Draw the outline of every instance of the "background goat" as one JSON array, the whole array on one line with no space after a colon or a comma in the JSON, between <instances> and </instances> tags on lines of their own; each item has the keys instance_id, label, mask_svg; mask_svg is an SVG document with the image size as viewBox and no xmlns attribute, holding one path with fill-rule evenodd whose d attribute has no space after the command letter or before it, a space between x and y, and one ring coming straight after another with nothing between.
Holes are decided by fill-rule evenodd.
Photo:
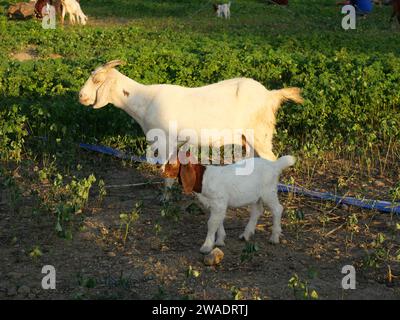
<instances>
[{"instance_id":1,"label":"background goat","mask_svg":"<svg viewBox=\"0 0 400 320\"><path fill-rule=\"evenodd\" d=\"M226 19L230 18L230 10L231 2L224 4L213 4L214 9L217 15L217 17L223 17Z\"/></svg>"},{"instance_id":2,"label":"background goat","mask_svg":"<svg viewBox=\"0 0 400 320\"><path fill-rule=\"evenodd\" d=\"M44 7L48 4L54 6L57 15L61 15L62 11L62 7L61 0L38 0L35 5L35 14L37 18L41 19L43 18L42 11Z\"/></svg>"},{"instance_id":3,"label":"background goat","mask_svg":"<svg viewBox=\"0 0 400 320\"><path fill-rule=\"evenodd\" d=\"M69 14L69 18L70 24L75 24L75 20L79 24L86 25L87 19L88 19L86 15L83 12L78 1L76 0L61 0L62 6L61 20L61 24L64 24L64 19L67 12Z\"/></svg>"}]
</instances>

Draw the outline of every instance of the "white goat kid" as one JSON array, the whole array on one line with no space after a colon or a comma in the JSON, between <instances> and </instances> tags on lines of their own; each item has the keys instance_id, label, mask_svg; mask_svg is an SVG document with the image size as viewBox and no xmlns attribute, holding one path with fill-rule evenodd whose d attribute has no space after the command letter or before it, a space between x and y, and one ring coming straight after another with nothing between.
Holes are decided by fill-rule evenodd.
<instances>
[{"instance_id":1,"label":"white goat kid","mask_svg":"<svg viewBox=\"0 0 400 320\"><path fill-rule=\"evenodd\" d=\"M210 210L210 217L208 221L208 231L206 239L200 250L203 253L208 253L213 249L214 245L223 246L226 235L223 224L226 213L227 207L239 207L251 205L251 215L248 223L240 238L248 241L255 232L257 221L264 211L263 203L271 210L273 218L272 234L270 239L271 243L278 243L281 232L281 217L283 209L278 197L278 180L282 170L294 164L296 159L291 156L284 156L275 161L271 161L260 158L249 158L227 166L205 166L198 164L194 164L190 161L186 164L180 164L179 159L173 163L167 163L164 167L164 175L168 177L178 177L186 194L195 193L198 199L205 208ZM249 164L254 160L254 170L248 175L237 175L237 169Z\"/></svg>"},{"instance_id":2,"label":"white goat kid","mask_svg":"<svg viewBox=\"0 0 400 320\"><path fill-rule=\"evenodd\" d=\"M177 141L186 141L188 129L201 137L202 130L208 129L213 132L227 129L231 132L242 131L246 132L252 130L254 137L244 136L252 149L258 156L272 160L277 159L272 151L272 141L275 125L275 113L283 101L290 100L301 104L300 88L286 88L278 90L268 90L261 84L254 80L246 78L236 78L197 88L188 88L176 85L163 84L155 85L143 85L118 72L114 67L121 65L121 61L116 60L107 63L94 71L84 85L79 94L79 100L84 105L92 105L94 109L99 109L110 103L125 111L138 122L146 135L150 129L161 129L166 135L167 145L158 145L158 154L167 155L161 163L166 163L172 154L176 154L176 147ZM221 138L220 132L215 132L216 136L211 138L214 147L218 147L224 144L233 144L237 141L235 136ZM177 125L176 131L169 132L171 121ZM166 187L172 186L174 180L166 178ZM169 151L167 142L173 142L174 149ZM208 147L209 140L205 141L198 141Z\"/></svg>"},{"instance_id":3,"label":"white goat kid","mask_svg":"<svg viewBox=\"0 0 400 320\"><path fill-rule=\"evenodd\" d=\"M61 0L62 6L61 19L61 23L64 24L64 19L67 12L69 14L69 18L70 24L75 24L75 22L78 22L78 24L86 25L88 17L83 13L79 3L75 0Z\"/></svg>"},{"instance_id":4,"label":"white goat kid","mask_svg":"<svg viewBox=\"0 0 400 320\"><path fill-rule=\"evenodd\" d=\"M226 4L219 4L215 5L216 13L218 17L223 17L226 19L230 18L230 10L231 2L230 2Z\"/></svg>"}]
</instances>

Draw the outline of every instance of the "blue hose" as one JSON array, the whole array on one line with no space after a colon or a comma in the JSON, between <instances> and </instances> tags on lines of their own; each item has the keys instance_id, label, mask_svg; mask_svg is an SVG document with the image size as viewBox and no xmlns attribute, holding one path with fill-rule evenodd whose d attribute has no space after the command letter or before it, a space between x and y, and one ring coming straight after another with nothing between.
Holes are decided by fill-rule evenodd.
<instances>
[{"instance_id":1,"label":"blue hose","mask_svg":"<svg viewBox=\"0 0 400 320\"><path fill-rule=\"evenodd\" d=\"M400 214L400 202L391 202L367 199L358 199L351 197L345 197L339 196L326 192L321 192L313 191L303 188L290 185L278 184L278 192L292 193L318 199L332 201L338 204L344 204L358 207L370 210L376 210L382 212L396 214ZM79 146L84 149L110 155L118 158L135 161L136 162L146 162L146 158L133 155L128 155L118 150L105 146L80 143Z\"/></svg>"},{"instance_id":2,"label":"blue hose","mask_svg":"<svg viewBox=\"0 0 400 320\"><path fill-rule=\"evenodd\" d=\"M316 199L327 200L336 202L338 204L344 204L359 207L364 209L373 210L377 210L382 212L389 213L400 214L400 203L398 202L391 203L391 202L377 200L367 199L359 199L351 197L344 197L335 195L328 192L319 192L307 190L307 189L290 185L278 184L278 191L287 193L291 192L297 194L307 196Z\"/></svg>"},{"instance_id":3,"label":"blue hose","mask_svg":"<svg viewBox=\"0 0 400 320\"><path fill-rule=\"evenodd\" d=\"M137 162L146 162L146 157L144 156L141 157L133 155L128 155L123 152L119 150L114 149L110 147L98 145L94 145L82 143L81 142L78 146L84 149L101 153L113 156L121 159L134 161Z\"/></svg>"}]
</instances>

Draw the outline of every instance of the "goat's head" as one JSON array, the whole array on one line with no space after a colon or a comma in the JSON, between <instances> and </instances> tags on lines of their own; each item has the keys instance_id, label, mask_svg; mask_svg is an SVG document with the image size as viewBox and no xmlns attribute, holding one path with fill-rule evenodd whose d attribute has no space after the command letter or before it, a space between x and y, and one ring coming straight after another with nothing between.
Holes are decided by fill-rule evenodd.
<instances>
[{"instance_id":1,"label":"goat's head","mask_svg":"<svg viewBox=\"0 0 400 320\"><path fill-rule=\"evenodd\" d=\"M201 193L203 176L206 167L200 164L197 164L197 159L194 158L190 153L186 153L186 156L183 155L182 161L184 159L185 164L181 163L178 157L170 159L163 167L163 175L168 178L178 178L179 183L182 185L185 194L189 194L193 191ZM179 155L182 155L181 151Z\"/></svg>"},{"instance_id":2,"label":"goat's head","mask_svg":"<svg viewBox=\"0 0 400 320\"><path fill-rule=\"evenodd\" d=\"M111 92L115 83L117 71L113 68L123 63L119 60L113 60L97 68L91 75L82 88L79 93L79 100L81 104L88 106L92 105L94 109L98 109L104 107L110 102Z\"/></svg>"},{"instance_id":3,"label":"goat's head","mask_svg":"<svg viewBox=\"0 0 400 320\"><path fill-rule=\"evenodd\" d=\"M86 25L87 23L88 17L86 15L82 14L80 17L80 21L82 25Z\"/></svg>"}]
</instances>

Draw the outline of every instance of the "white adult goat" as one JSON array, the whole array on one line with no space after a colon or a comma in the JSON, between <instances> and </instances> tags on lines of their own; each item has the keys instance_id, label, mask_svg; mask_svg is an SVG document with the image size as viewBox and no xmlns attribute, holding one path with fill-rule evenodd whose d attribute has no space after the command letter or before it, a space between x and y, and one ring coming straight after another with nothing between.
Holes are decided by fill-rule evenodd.
<instances>
[{"instance_id":1,"label":"white adult goat","mask_svg":"<svg viewBox=\"0 0 400 320\"><path fill-rule=\"evenodd\" d=\"M221 130L231 130L231 132L243 132L244 137L255 153L261 157L271 160L277 159L272 151L272 139L275 127L275 114L282 102L289 100L299 103L303 102L299 88L286 88L278 90L268 90L261 84L253 79L245 78L236 78L197 88L189 88L176 85L163 84L153 85L143 85L118 72L114 67L123 63L118 60L113 60L99 67L94 71L84 85L79 94L79 99L82 104L87 106L92 105L94 109L99 109L110 103L124 110L139 123L145 134L152 129L161 129L166 135L167 143L174 142L187 140L188 130L200 137L204 129L214 130L216 136L211 138L214 147L237 143L237 137L233 135L221 137ZM167 157L163 159L164 164L176 150L168 150L168 146L158 145L158 153ZM173 132L169 131L171 122L175 122L177 130ZM167 178L166 183L167 188L173 184L173 180ZM252 131L255 137L246 136L246 132ZM208 139L199 143L209 144Z\"/></svg>"}]
</instances>

